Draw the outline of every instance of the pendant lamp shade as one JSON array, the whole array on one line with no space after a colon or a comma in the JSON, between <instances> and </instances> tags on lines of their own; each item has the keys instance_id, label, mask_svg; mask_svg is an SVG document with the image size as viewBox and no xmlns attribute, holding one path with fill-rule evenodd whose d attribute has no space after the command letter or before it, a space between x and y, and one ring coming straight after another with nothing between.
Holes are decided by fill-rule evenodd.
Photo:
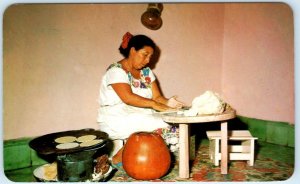
<instances>
[{"instance_id":1,"label":"pendant lamp shade","mask_svg":"<svg viewBox=\"0 0 300 184\"><path fill-rule=\"evenodd\" d=\"M162 25L161 13L163 8L162 4L160 3L149 3L148 6L147 10L142 14L141 19L142 24L149 29L154 30L158 30Z\"/></svg>"}]
</instances>

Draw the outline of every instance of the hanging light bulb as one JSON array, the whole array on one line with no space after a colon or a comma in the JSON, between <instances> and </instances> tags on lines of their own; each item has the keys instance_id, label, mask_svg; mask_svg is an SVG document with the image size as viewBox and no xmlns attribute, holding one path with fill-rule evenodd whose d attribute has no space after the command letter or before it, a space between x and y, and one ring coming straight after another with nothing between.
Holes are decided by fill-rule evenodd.
<instances>
[{"instance_id":1,"label":"hanging light bulb","mask_svg":"<svg viewBox=\"0 0 300 184\"><path fill-rule=\"evenodd\" d=\"M162 25L161 12L163 8L162 4L160 3L149 3L148 6L147 10L142 14L141 19L142 24L149 29L154 30L158 30Z\"/></svg>"}]
</instances>

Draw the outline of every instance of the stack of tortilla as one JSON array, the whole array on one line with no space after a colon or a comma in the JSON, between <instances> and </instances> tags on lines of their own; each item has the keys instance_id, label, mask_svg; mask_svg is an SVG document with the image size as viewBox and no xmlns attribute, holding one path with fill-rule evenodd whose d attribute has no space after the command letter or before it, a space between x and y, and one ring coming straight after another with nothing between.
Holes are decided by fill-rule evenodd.
<instances>
[{"instance_id":1,"label":"stack of tortilla","mask_svg":"<svg viewBox=\"0 0 300 184\"><path fill-rule=\"evenodd\" d=\"M70 149L75 148L79 146L80 147L87 147L95 145L100 143L104 140L100 139L96 139L97 137L98 136L94 135L88 134L90 135L84 135L79 137L71 136L65 136L59 137L54 140L56 143L60 143L55 147L58 149Z\"/></svg>"}]
</instances>

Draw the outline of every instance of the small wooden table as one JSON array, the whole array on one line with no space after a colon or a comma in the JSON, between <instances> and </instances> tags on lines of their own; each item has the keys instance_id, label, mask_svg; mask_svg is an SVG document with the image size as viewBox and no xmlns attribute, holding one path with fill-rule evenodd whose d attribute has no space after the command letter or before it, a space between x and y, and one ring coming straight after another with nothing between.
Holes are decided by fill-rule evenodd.
<instances>
[{"instance_id":1,"label":"small wooden table","mask_svg":"<svg viewBox=\"0 0 300 184\"><path fill-rule=\"evenodd\" d=\"M182 114L177 114L176 112L170 113L162 114L162 119L166 122L170 123L179 124L179 178L189 178L189 124L194 123L204 123L220 121L221 123L221 174L227 174L228 168L228 134L227 121L236 117L236 111L229 107L221 114L208 115L186 116Z\"/></svg>"}]
</instances>

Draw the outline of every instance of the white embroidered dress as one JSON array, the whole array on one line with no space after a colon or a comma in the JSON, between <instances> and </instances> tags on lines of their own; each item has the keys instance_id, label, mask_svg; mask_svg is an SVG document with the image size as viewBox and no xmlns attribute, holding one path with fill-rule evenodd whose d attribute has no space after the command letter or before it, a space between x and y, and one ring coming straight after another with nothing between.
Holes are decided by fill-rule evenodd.
<instances>
[{"instance_id":1,"label":"white embroidered dress","mask_svg":"<svg viewBox=\"0 0 300 184\"><path fill-rule=\"evenodd\" d=\"M100 130L108 133L111 139L124 139L128 138L130 134L139 131L153 131L159 128L165 128L170 126L162 120L159 114L155 114L153 109L147 108L140 108L128 105L123 102L115 92L111 86L111 84L118 83L126 83L130 85L133 92L134 93L143 97L151 99L152 97L151 82L155 81L155 77L150 68L144 68L141 72L141 79L135 79L130 73L126 73L122 68L121 64L115 63L110 65L102 79L100 90L99 101L100 107L98 111L98 116L97 120L100 126Z\"/></svg>"}]
</instances>

